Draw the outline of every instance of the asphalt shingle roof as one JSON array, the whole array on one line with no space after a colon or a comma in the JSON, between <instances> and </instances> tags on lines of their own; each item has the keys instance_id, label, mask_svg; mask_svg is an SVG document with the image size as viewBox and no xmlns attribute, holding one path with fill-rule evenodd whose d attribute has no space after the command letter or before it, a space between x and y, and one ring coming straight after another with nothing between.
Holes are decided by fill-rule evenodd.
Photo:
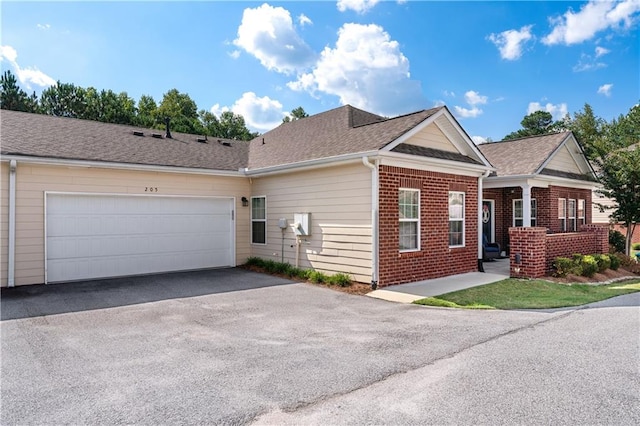
<instances>
[{"instance_id":1,"label":"asphalt shingle roof","mask_svg":"<svg viewBox=\"0 0 640 426\"><path fill-rule=\"evenodd\" d=\"M507 176L532 175L538 172L539 168L571 133L569 131L560 133L496 142L481 144L478 147L482 153L497 170L497 176L502 177Z\"/></svg>"},{"instance_id":2,"label":"asphalt shingle roof","mask_svg":"<svg viewBox=\"0 0 640 426\"><path fill-rule=\"evenodd\" d=\"M389 119L347 105L329 111L283 124L253 140L251 144L248 167L252 169L256 169L279 165L381 149L439 111L442 107L425 110Z\"/></svg>"},{"instance_id":3,"label":"asphalt shingle roof","mask_svg":"<svg viewBox=\"0 0 640 426\"><path fill-rule=\"evenodd\" d=\"M163 135L165 131L84 120L27 113L5 110L0 110L0 152L4 155L22 155L38 157L167 166L233 171L245 167L248 159L249 143L245 141L229 141L230 147L217 141L222 139L209 137L207 143L197 142L200 136L172 132L173 139L160 139L152 137L152 133ZM134 135L133 131L145 133L143 137Z\"/></svg>"}]
</instances>

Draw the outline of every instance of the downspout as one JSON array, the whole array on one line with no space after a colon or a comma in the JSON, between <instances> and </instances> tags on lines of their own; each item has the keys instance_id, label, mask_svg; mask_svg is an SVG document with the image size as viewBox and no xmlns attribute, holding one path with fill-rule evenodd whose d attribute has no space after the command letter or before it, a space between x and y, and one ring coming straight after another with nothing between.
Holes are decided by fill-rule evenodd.
<instances>
[{"instance_id":1,"label":"downspout","mask_svg":"<svg viewBox=\"0 0 640 426\"><path fill-rule=\"evenodd\" d=\"M378 178L378 162L376 159L374 164L369 163L369 158L365 156L362 159L363 164L372 171L371 192L371 223L372 245L372 261L371 286L372 290L377 289L378 281L378 261L379 243L378 220L379 201L378 194L379 179Z\"/></svg>"},{"instance_id":2,"label":"downspout","mask_svg":"<svg viewBox=\"0 0 640 426\"><path fill-rule=\"evenodd\" d=\"M15 229L16 225L15 221L16 217L16 174L17 164L16 160L11 160L9 170L9 193L8 228L8 260L7 283L7 287L14 287L15 283Z\"/></svg>"},{"instance_id":3,"label":"downspout","mask_svg":"<svg viewBox=\"0 0 640 426\"><path fill-rule=\"evenodd\" d=\"M483 255L482 251L483 239L483 230L482 226L483 216L482 208L483 198L483 179L489 176L491 170L486 170L483 175L478 178L478 224L477 228L478 238L478 272L485 272L483 266Z\"/></svg>"}]
</instances>

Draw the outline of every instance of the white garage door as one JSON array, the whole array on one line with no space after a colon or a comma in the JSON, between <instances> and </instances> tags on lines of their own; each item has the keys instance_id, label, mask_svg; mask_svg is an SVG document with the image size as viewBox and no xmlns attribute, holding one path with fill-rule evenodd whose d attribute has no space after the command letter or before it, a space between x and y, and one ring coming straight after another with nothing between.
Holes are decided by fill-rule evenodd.
<instances>
[{"instance_id":1,"label":"white garage door","mask_svg":"<svg viewBox=\"0 0 640 426\"><path fill-rule=\"evenodd\" d=\"M233 212L233 199L226 198L106 195L46 193L46 282L55 282L217 267L235 266Z\"/></svg>"}]
</instances>

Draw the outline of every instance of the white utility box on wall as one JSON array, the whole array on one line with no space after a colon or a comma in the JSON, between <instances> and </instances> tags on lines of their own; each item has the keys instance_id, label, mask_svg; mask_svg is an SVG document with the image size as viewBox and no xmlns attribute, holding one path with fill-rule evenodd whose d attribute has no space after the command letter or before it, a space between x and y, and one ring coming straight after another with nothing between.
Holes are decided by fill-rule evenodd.
<instances>
[{"instance_id":1,"label":"white utility box on wall","mask_svg":"<svg viewBox=\"0 0 640 426\"><path fill-rule=\"evenodd\" d=\"M294 213L294 230L297 236L307 236L311 235L311 213Z\"/></svg>"}]
</instances>

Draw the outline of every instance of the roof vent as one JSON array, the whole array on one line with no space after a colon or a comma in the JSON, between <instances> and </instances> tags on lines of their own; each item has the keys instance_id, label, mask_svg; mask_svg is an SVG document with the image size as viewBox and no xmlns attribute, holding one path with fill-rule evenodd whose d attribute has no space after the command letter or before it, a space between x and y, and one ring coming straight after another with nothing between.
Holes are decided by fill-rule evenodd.
<instances>
[{"instance_id":1,"label":"roof vent","mask_svg":"<svg viewBox=\"0 0 640 426\"><path fill-rule=\"evenodd\" d=\"M133 131L133 135L143 137L144 135L144 133L140 131Z\"/></svg>"},{"instance_id":2,"label":"roof vent","mask_svg":"<svg viewBox=\"0 0 640 426\"><path fill-rule=\"evenodd\" d=\"M218 140L219 143L224 146L231 146L231 142L226 140Z\"/></svg>"},{"instance_id":3,"label":"roof vent","mask_svg":"<svg viewBox=\"0 0 640 426\"><path fill-rule=\"evenodd\" d=\"M197 140L197 142L203 143L207 143L208 141L206 134L204 137L199 137L195 140Z\"/></svg>"},{"instance_id":4,"label":"roof vent","mask_svg":"<svg viewBox=\"0 0 640 426\"><path fill-rule=\"evenodd\" d=\"M170 130L170 119L169 117L165 117L165 124L166 132L165 137L169 139L173 138L172 137Z\"/></svg>"},{"instance_id":5,"label":"roof vent","mask_svg":"<svg viewBox=\"0 0 640 426\"><path fill-rule=\"evenodd\" d=\"M162 134L156 133L152 133L152 135L150 135L154 138L161 139L163 138Z\"/></svg>"}]
</instances>

